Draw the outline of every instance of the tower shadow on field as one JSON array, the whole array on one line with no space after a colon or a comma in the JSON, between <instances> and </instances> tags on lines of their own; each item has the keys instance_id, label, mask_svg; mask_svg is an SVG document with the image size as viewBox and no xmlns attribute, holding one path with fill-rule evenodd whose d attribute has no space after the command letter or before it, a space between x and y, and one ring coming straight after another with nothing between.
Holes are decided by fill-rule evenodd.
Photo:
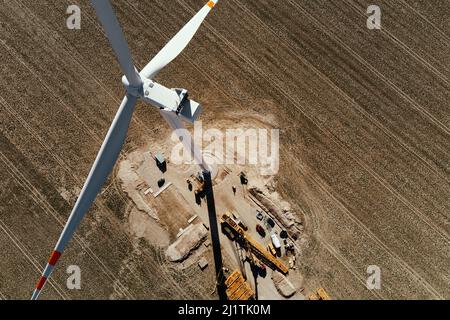
<instances>
[{"instance_id":1,"label":"tower shadow on field","mask_svg":"<svg viewBox=\"0 0 450 320\"><path fill-rule=\"evenodd\" d=\"M222 258L218 224L217 221L214 196L212 184L211 173L208 171L203 171L204 185L204 191L206 198L210 228L214 259L215 267L216 282L218 294L220 300L227 300L225 282L225 276L223 270L223 263Z\"/></svg>"}]
</instances>

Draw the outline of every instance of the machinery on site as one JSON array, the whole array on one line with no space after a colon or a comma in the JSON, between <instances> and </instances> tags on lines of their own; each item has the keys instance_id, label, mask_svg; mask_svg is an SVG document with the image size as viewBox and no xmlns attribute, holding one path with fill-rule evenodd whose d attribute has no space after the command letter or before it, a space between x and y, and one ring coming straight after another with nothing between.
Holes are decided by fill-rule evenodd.
<instances>
[{"instance_id":1,"label":"machinery on site","mask_svg":"<svg viewBox=\"0 0 450 320\"><path fill-rule=\"evenodd\" d=\"M321 287L316 290L316 292L311 293L308 297L309 300L331 300L330 296L328 294L325 290L325 289Z\"/></svg>"},{"instance_id":2,"label":"machinery on site","mask_svg":"<svg viewBox=\"0 0 450 320\"><path fill-rule=\"evenodd\" d=\"M240 181L240 182L242 185L246 185L248 184L248 180L247 176L245 172L241 171L239 175Z\"/></svg>"},{"instance_id":3,"label":"machinery on site","mask_svg":"<svg viewBox=\"0 0 450 320\"><path fill-rule=\"evenodd\" d=\"M246 250L252 253L259 259L264 262L268 265L278 270L284 274L288 273L289 269L286 265L267 250L257 241L250 237L244 229L234 220L232 214L229 212L225 212L220 219L223 231L224 230L228 229L231 233L232 231L234 239L241 242L242 246L244 246Z\"/></svg>"},{"instance_id":4,"label":"machinery on site","mask_svg":"<svg viewBox=\"0 0 450 320\"><path fill-rule=\"evenodd\" d=\"M273 245L276 250L280 250L281 248L281 243L278 237L274 232L271 236L271 240Z\"/></svg>"},{"instance_id":5,"label":"machinery on site","mask_svg":"<svg viewBox=\"0 0 450 320\"><path fill-rule=\"evenodd\" d=\"M257 210L256 217L259 221L262 221L264 219L264 215L262 211L261 210Z\"/></svg>"},{"instance_id":6,"label":"machinery on site","mask_svg":"<svg viewBox=\"0 0 450 320\"><path fill-rule=\"evenodd\" d=\"M265 218L265 225L268 230L272 230L275 226L275 222L274 221L271 217L267 216Z\"/></svg>"},{"instance_id":7,"label":"machinery on site","mask_svg":"<svg viewBox=\"0 0 450 320\"><path fill-rule=\"evenodd\" d=\"M195 145L191 136L184 126L181 120L193 123L197 120L202 109L199 103L189 99L186 89L170 89L161 84L154 81L155 76L184 50L191 40L210 11L219 0L210 0L162 49L140 72L134 66L128 45L113 9L109 0L90 0L93 6L124 74L122 80L126 93L111 125L79 196L64 228L32 295L32 299L37 299L47 280L50 276L57 262L84 216L88 211L113 168L125 140L135 106L139 99L148 104L154 106L177 134L184 146L203 171L210 171L204 161L200 151Z\"/></svg>"},{"instance_id":8,"label":"machinery on site","mask_svg":"<svg viewBox=\"0 0 450 320\"><path fill-rule=\"evenodd\" d=\"M235 211L233 211L229 212L229 213L238 224L244 231L248 231L248 227L242 220L239 214Z\"/></svg>"},{"instance_id":9,"label":"machinery on site","mask_svg":"<svg viewBox=\"0 0 450 320\"><path fill-rule=\"evenodd\" d=\"M265 229L259 224L256 224L256 230L261 237L264 238L266 235Z\"/></svg>"},{"instance_id":10,"label":"machinery on site","mask_svg":"<svg viewBox=\"0 0 450 320\"><path fill-rule=\"evenodd\" d=\"M190 184L194 185L194 193L197 194L201 194L204 190L205 184L203 176L199 173L195 174L192 174L188 180L187 181L188 184Z\"/></svg>"},{"instance_id":11,"label":"machinery on site","mask_svg":"<svg viewBox=\"0 0 450 320\"><path fill-rule=\"evenodd\" d=\"M258 258L254 253L250 252L248 254L248 258L250 262L250 263L253 267L258 269L262 271L265 271L266 269L266 265L259 259Z\"/></svg>"},{"instance_id":12,"label":"machinery on site","mask_svg":"<svg viewBox=\"0 0 450 320\"><path fill-rule=\"evenodd\" d=\"M222 225L222 230L225 234L230 240L234 241L236 238L234 230L227 225L223 224Z\"/></svg>"}]
</instances>

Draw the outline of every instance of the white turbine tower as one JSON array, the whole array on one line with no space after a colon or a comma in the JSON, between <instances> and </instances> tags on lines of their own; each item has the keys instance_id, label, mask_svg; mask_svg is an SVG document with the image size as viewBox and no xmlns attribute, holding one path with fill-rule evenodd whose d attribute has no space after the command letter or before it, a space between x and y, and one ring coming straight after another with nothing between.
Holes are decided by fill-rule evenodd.
<instances>
[{"instance_id":1,"label":"white turbine tower","mask_svg":"<svg viewBox=\"0 0 450 320\"><path fill-rule=\"evenodd\" d=\"M42 289L54 268L56 263L73 235L80 222L91 206L114 166L125 140L136 102L140 98L145 102L158 108L161 115L174 130L185 128L180 119L193 123L198 117L201 111L201 106L188 98L186 89L170 89L154 81L153 78L169 63L178 56L188 44L210 11L219 0L211 0L185 25L139 73L134 66L129 48L109 0L90 0L103 27L119 63L123 73L122 81L126 89L126 94L119 108L82 189L65 226L32 295L33 300L38 298ZM184 135L179 138L203 170L208 170L200 152L195 146L191 137L186 130L178 130Z\"/></svg>"}]
</instances>

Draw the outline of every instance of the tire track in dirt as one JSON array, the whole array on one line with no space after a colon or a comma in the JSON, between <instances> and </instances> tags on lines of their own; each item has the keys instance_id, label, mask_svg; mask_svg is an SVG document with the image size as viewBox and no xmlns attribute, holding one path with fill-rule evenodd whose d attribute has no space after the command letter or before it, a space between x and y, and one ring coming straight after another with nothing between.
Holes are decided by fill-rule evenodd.
<instances>
[{"instance_id":1,"label":"tire track in dirt","mask_svg":"<svg viewBox=\"0 0 450 320\"><path fill-rule=\"evenodd\" d=\"M412 107L422 114L447 134L450 135L450 129L433 115L423 107L414 100L390 80L375 68L362 57L351 48L347 45L338 37L333 33L328 30L318 19L313 16L307 11L297 3L291 0L286 0L290 4L305 16L309 18L316 26L326 34L337 42L358 61L374 73L378 77L402 97L409 102Z\"/></svg>"},{"instance_id":2,"label":"tire track in dirt","mask_svg":"<svg viewBox=\"0 0 450 320\"><path fill-rule=\"evenodd\" d=\"M382 131L389 137L395 141L405 150L413 155L434 173L447 182L450 182L450 179L440 172L439 172L437 168L431 164L419 154L409 146L399 137L369 113L351 98L348 94L335 84L332 80L313 65L305 58L301 56L295 51L296 49L293 45L277 35L276 31L243 5L235 0L231 0L251 17L267 30L279 38L280 42L289 50L291 54L303 62L321 79L328 84L349 103L353 106L367 119Z\"/></svg>"},{"instance_id":3,"label":"tire track in dirt","mask_svg":"<svg viewBox=\"0 0 450 320\"><path fill-rule=\"evenodd\" d=\"M219 33L216 29L206 22L204 22L206 28L207 28L219 39L227 45L230 49L232 51L243 59L258 73L267 79L268 82L273 86L287 99L307 118L334 143L359 165L362 168L375 178L380 184L388 190L403 203L419 218L440 236L448 242L450 243L449 238L445 230L436 225L425 215L405 198L384 179L380 176L346 146L341 142L328 130L321 125L316 119L312 117L306 112L304 107L292 98L278 81L275 82L273 77L271 77L255 63ZM187 5L181 4L191 12L195 11ZM182 3L178 0L177 0L180 4Z\"/></svg>"},{"instance_id":4,"label":"tire track in dirt","mask_svg":"<svg viewBox=\"0 0 450 320\"><path fill-rule=\"evenodd\" d=\"M58 214L51 205L47 202L45 198L31 183L27 178L23 176L20 172L8 158L0 150L0 158L3 162L9 169L9 171L17 182L31 193L34 200L45 212L54 218L61 227L64 227L64 222L59 218ZM106 276L110 278L111 281L116 281L120 282L101 260L78 235L75 234L73 238L78 245L98 264L105 273ZM129 293L127 288L121 284L120 285L123 294L133 300L133 296ZM42 272L42 268L39 272Z\"/></svg>"},{"instance_id":5,"label":"tire track in dirt","mask_svg":"<svg viewBox=\"0 0 450 320\"><path fill-rule=\"evenodd\" d=\"M410 55L424 66L444 82L448 86L450 86L450 83L447 77L431 64L423 58L417 53L403 42L391 33L386 27L382 27L380 31L384 34L394 43ZM360 11L362 10L356 4L352 2L354 0L344 0L344 2L350 7L359 15L364 18L368 18L364 11ZM440 68L444 68L443 67L439 65ZM436 64L438 62L434 61Z\"/></svg>"},{"instance_id":6,"label":"tire track in dirt","mask_svg":"<svg viewBox=\"0 0 450 320\"><path fill-rule=\"evenodd\" d=\"M167 280L171 283L173 288L175 288L182 298L188 300L189 298L189 294L184 291L178 283L174 280L170 271L168 270L172 268L169 266L165 257L165 254L161 249L157 248L157 259L156 261L162 273L163 278Z\"/></svg>"},{"instance_id":7,"label":"tire track in dirt","mask_svg":"<svg viewBox=\"0 0 450 320\"><path fill-rule=\"evenodd\" d=\"M70 51L69 46L66 41L62 43L60 38L58 42L65 53L85 72L89 79L92 79L112 100L118 106L120 105L121 101L108 90L106 86L82 63L77 51ZM38 17L27 7L20 1L12 0L27 13L27 17L33 17L37 22L34 23L35 26L44 29L51 38L52 32L44 21ZM145 129L148 134L153 134L155 130L151 130L148 125L147 125L137 117L133 117L131 121L138 124L141 128ZM103 29L101 29L99 25L94 23L98 31L104 33ZM93 20L88 15L87 18Z\"/></svg>"},{"instance_id":8,"label":"tire track in dirt","mask_svg":"<svg viewBox=\"0 0 450 320\"><path fill-rule=\"evenodd\" d=\"M407 269L413 274L414 274L422 279L412 268ZM368 231L373 235L370 231L358 220L360 226L361 226L367 231ZM137 9L133 6L135 8L135 12L137 16L142 15ZM430 287L433 289L431 289L431 293L433 290L435 293L433 294L436 295L436 291L433 287L429 286L427 290L430 290ZM390 250L388 251L392 254L394 253L383 243L385 249ZM404 265L408 265L404 261L400 259L403 263ZM205 22L205 25L208 26L208 24L209 23ZM189 11L193 12L193 10L191 8ZM399 259L398 257L397 255L397 259ZM314 120L313 123L315 123ZM148 24L150 23L145 23ZM381 240L380 242L382 243ZM426 282L425 279L424 281ZM158 29L157 27L156 29ZM436 229L435 231L437 231ZM295 102L294 103L295 105Z\"/></svg>"},{"instance_id":9,"label":"tire track in dirt","mask_svg":"<svg viewBox=\"0 0 450 320\"><path fill-rule=\"evenodd\" d=\"M74 179L80 183L83 183L84 181L75 176L73 172L69 169L69 166L65 164L63 160L53 152L52 153L50 147L47 146L43 148L48 151L48 152ZM28 71L38 79L47 90L48 92L52 93L45 83L23 60L18 57L18 55L13 52L11 55L14 57L27 68ZM98 142L101 142L100 138L93 132L89 131L91 136ZM8 46L0 39L0 41L7 49L10 53L14 50ZM84 122L73 113L71 112L79 122L87 128ZM99 203L99 207L112 213L109 209L105 207L103 203ZM67 110L71 110L62 100L58 99L61 104L65 106ZM34 130L34 134L30 132L36 139L37 135ZM43 140L39 138L38 140L41 145ZM30 126L26 125L27 130L30 130ZM25 121L20 121L23 126ZM105 266L105 264L101 261L101 265ZM95 255L96 259L99 259L98 256ZM118 283L125 288L120 282ZM91 250L90 254L94 254ZM58 97L52 95L56 98ZM5 100L2 98L3 102ZM86 250L90 250L89 248Z\"/></svg>"},{"instance_id":10,"label":"tire track in dirt","mask_svg":"<svg viewBox=\"0 0 450 320\"><path fill-rule=\"evenodd\" d=\"M366 287L366 279L359 275L358 273L353 267L339 252L336 248L331 245L319 235L318 239L325 249L338 261L352 274L363 287ZM370 293L380 300L385 300L386 298L375 290L370 290Z\"/></svg>"},{"instance_id":11,"label":"tire track in dirt","mask_svg":"<svg viewBox=\"0 0 450 320\"><path fill-rule=\"evenodd\" d=\"M387 297L378 291L368 290L365 282L367 279L357 273L359 272L354 268L355 265L349 262L338 249L325 240L324 227L320 220L320 216L324 219L330 219L327 214L329 212L323 212L323 208L317 203L321 199L320 193L307 186L308 184L313 185L322 190L325 183L314 180L316 176L307 169L302 167L300 171L295 171L295 174L305 176L307 181L302 187L303 190L302 195L307 196L306 203L307 208L308 206L307 215L309 218L305 226L305 231L307 235L306 240L308 244L308 252L314 252L314 257L319 252L322 246L339 262L356 278L358 282L362 284L365 290L368 291L378 299L386 299ZM395 283L391 283L384 280L383 288L389 291L395 290L397 287ZM391 264L392 269L398 268L399 261L395 260ZM308 264L312 257L309 257L303 262ZM363 234L367 235L366 231L362 230ZM335 202L335 200L330 198L331 202ZM380 251L385 251L383 247ZM301 253L305 249L299 250ZM322 183L321 187L318 183ZM359 227L356 223L355 225Z\"/></svg>"},{"instance_id":12,"label":"tire track in dirt","mask_svg":"<svg viewBox=\"0 0 450 320\"><path fill-rule=\"evenodd\" d=\"M446 38L447 42L449 42L450 44L450 37L445 33L429 19L424 15L420 12L418 11L410 5L405 1L403 0L399 0L399 2L402 2L404 6L408 8L417 15L423 20L425 21L437 31L442 37Z\"/></svg>"},{"instance_id":13,"label":"tire track in dirt","mask_svg":"<svg viewBox=\"0 0 450 320\"><path fill-rule=\"evenodd\" d=\"M415 147L428 160L428 164L440 171L440 175L448 177L448 167L445 161L449 153L438 146L448 144L447 134L443 134L437 127L423 123L423 115L413 112L411 117L406 123L401 115L410 113L410 108L407 101L398 96L382 83L378 83L378 79L367 70L351 59L347 60L339 48L339 44L323 38L328 36L320 32L320 40L315 46L314 35L309 33L315 32L316 28L308 27L304 30L306 24L296 24L294 16L291 21L289 11L285 10L275 17L280 21L290 21L280 25L279 37L291 42L296 49L309 57L322 72L332 79L335 84L348 94L369 113L374 115L382 123L389 126L391 131L395 132L402 137L411 146ZM272 9L260 5L256 7L252 6L253 11L265 20L267 11ZM296 30L300 30L291 37L288 28L293 24ZM304 91L303 87L292 89L289 94L295 95L297 91ZM271 21L267 24L278 26L277 22ZM377 131L376 128L367 128L368 132ZM305 42L299 40L303 36L308 37ZM413 126L418 126L417 130L409 131ZM354 137L365 133L357 131ZM347 104L341 104L343 108L348 108ZM359 148L355 145L350 143L353 148ZM293 83L292 74L289 83ZM347 139L352 139L352 135L348 135ZM336 108L335 112L339 112L340 108ZM432 131L426 129L431 126ZM383 142L376 142L382 146ZM310 76L306 73L301 76ZM302 71L305 68L297 68ZM342 122L346 125L343 119L338 125ZM329 55L324 55L329 51ZM365 125L365 121L360 125ZM375 90L378 86L382 87ZM344 112L350 113L350 110Z\"/></svg>"},{"instance_id":14,"label":"tire track in dirt","mask_svg":"<svg viewBox=\"0 0 450 320\"><path fill-rule=\"evenodd\" d=\"M181 289L178 284L174 282L172 277L166 272L165 271L166 276L165 279L170 279L172 281L172 285L177 286L178 286L179 292L182 293ZM117 183L115 183L113 182L114 185L117 190ZM98 83L104 88L104 87L99 81ZM186 297L188 296L184 295L185 298L188 298ZM96 81L98 81L97 78ZM102 30L101 32L103 32Z\"/></svg>"},{"instance_id":15,"label":"tire track in dirt","mask_svg":"<svg viewBox=\"0 0 450 320\"><path fill-rule=\"evenodd\" d=\"M26 258L30 264L39 274L43 270L44 266L40 265L37 261L35 257L30 253L28 251L26 247L4 223L0 218L0 228L4 233ZM57 283L53 280L49 278L49 283L52 288L56 291L63 300L67 300L68 297ZM30 292L31 294L31 289Z\"/></svg>"},{"instance_id":16,"label":"tire track in dirt","mask_svg":"<svg viewBox=\"0 0 450 320\"><path fill-rule=\"evenodd\" d=\"M419 12L425 17L429 20L433 21L433 24L437 26L440 30L448 36L450 36L450 21L447 15L443 14L450 12L450 2L447 0L436 0L432 1L416 0L408 0L409 6Z\"/></svg>"},{"instance_id":17,"label":"tire track in dirt","mask_svg":"<svg viewBox=\"0 0 450 320\"><path fill-rule=\"evenodd\" d=\"M42 138L27 124L25 120L18 115L7 103L0 95L0 105L6 108L7 112L8 112L16 118L20 124L24 126L31 136L36 139L41 146L46 150L48 154L52 156L58 164L68 172L76 181L81 182L81 181L72 171L68 169L69 167L59 156L52 152L50 146L46 145ZM99 265L107 275L111 273L104 263L86 244L84 248L82 245L83 250L100 263ZM61 224L63 223L62 220L56 219ZM54 210L52 205L48 204L48 206ZM28 182L30 186L35 187L29 182ZM124 286L119 282L119 286ZM81 241L81 238L78 238L78 241ZM38 193L37 189L35 189ZM77 237L76 235L73 237Z\"/></svg>"},{"instance_id":18,"label":"tire track in dirt","mask_svg":"<svg viewBox=\"0 0 450 320\"><path fill-rule=\"evenodd\" d=\"M442 295L405 261L388 247L386 244L368 229L369 228L355 216L341 201L334 196L325 182L308 168L298 162L294 165L302 169L300 170L305 173L330 199L332 199L335 204L357 225L361 228L370 239L384 250L400 265L415 278L417 279L418 283L422 284L427 291L437 298L444 299ZM323 237L319 235L319 238L323 239Z\"/></svg>"}]
</instances>

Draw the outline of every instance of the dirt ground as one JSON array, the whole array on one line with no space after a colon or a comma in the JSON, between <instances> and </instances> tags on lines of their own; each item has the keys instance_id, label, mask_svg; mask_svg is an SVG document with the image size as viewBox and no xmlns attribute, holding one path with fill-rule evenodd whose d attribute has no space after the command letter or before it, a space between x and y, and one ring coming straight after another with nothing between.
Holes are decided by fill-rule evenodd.
<instances>
[{"instance_id":1,"label":"dirt ground","mask_svg":"<svg viewBox=\"0 0 450 320\"><path fill-rule=\"evenodd\" d=\"M170 136L149 139L148 144L129 153L120 161L117 177L123 190L136 206L136 210L131 211L129 215L124 217L129 223L131 233L155 245L168 248L166 254L182 272L186 265L194 265L204 253L206 247L211 250L210 246L203 246L198 237L199 231L192 232L194 224L198 231L203 230L203 225L209 226L210 222L208 216L206 199L196 199L194 192L197 186L194 176L199 172L199 167L194 164L177 164L171 153L179 142ZM265 247L271 242L270 234L274 232L280 234L282 229L295 231L292 226L276 220L276 226L270 230L266 228L266 237L261 237L256 230L256 224L266 224L256 218L256 211L266 211L270 213L268 208L262 206L258 200L252 196L250 190L256 187L266 199L273 202L273 208L280 208L279 216L286 217L281 208L290 211L290 205L282 200L273 188L273 176L262 176L260 172L266 165L257 164L217 163L219 154L210 147L210 141L204 140L205 160L213 159L214 163L209 163L213 175L214 195L218 221L226 211L232 211L239 215L239 219L249 227L247 234ZM266 274L258 276L255 281L248 261L243 263L242 258L245 254L238 244L229 239L222 232L219 236L224 257L224 266L231 271L239 269L257 290L259 299L283 299L271 279L272 271L268 268ZM228 129L239 128L270 129L277 126L273 118L266 122L263 117L243 117L242 114L230 112L219 120L202 128L205 132L213 128L225 133ZM158 168L154 156L160 151L166 159L164 169ZM300 283L301 275L292 269L289 274L289 279L296 283ZM282 248L280 258L287 266L289 259ZM246 172L247 184L241 184L240 172ZM297 286L298 292L293 298L298 299L304 298L300 292L304 286ZM231 153L233 147L225 143L223 153ZM298 232L296 245L300 248L303 233ZM297 216L299 221L305 220L300 213L290 212L293 217ZM157 181L163 177L165 181L164 186L158 186ZM136 216L140 217L139 224L135 222ZM188 185L187 180L191 180L192 188ZM179 259L187 255L191 249L190 254L187 258ZM232 186L236 187L236 193L233 192ZM232 155L237 158L238 153ZM272 192L268 189L270 184Z\"/></svg>"},{"instance_id":2,"label":"dirt ground","mask_svg":"<svg viewBox=\"0 0 450 320\"><path fill-rule=\"evenodd\" d=\"M194 100L202 102L205 110L201 118L208 126L232 112L274 118L280 129L280 171L275 179L278 193L305 217L305 235L299 264L306 292L323 286L333 299L450 299L449 215L450 127L450 35L450 2L441 0L377 1L382 9L382 30L367 30L365 10L371 2L364 0L263 0L257 1L229 0L220 2L183 54L155 78L169 87L186 87ZM81 3L82 30L67 30L65 10L74 1L48 0L42 1L2 0L0 7L0 235L0 299L28 299L71 209L123 95L120 70L102 30L86 0ZM127 218L136 209L119 184L115 171L62 257L41 298L50 299L212 299L217 297L214 291L214 269L208 266L202 274L194 263L182 272L166 261L163 248L145 241L130 228ZM199 0L178 0L128 1L118 0L113 2L131 48L137 66L140 70L164 44L204 3ZM170 130L151 106L138 104L122 155L168 136ZM66 290L67 265L80 265L82 272L82 290ZM381 290L366 289L367 268L370 264L381 267Z\"/></svg>"}]
</instances>

